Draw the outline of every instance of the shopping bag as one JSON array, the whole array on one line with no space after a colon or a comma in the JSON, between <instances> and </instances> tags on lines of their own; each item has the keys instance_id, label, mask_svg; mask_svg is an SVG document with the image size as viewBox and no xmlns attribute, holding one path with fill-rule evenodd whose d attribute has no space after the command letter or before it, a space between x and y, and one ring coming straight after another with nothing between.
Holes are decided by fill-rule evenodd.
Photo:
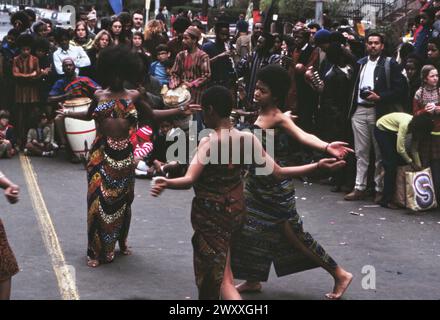
<instances>
[{"instance_id":1,"label":"shopping bag","mask_svg":"<svg viewBox=\"0 0 440 320\"><path fill-rule=\"evenodd\" d=\"M395 195L394 193L393 203L397 205L402 208L406 208L406 178L405 173L413 171L412 166L410 165L406 165L397 167L396 182Z\"/></svg>"},{"instance_id":2,"label":"shopping bag","mask_svg":"<svg viewBox=\"0 0 440 320\"><path fill-rule=\"evenodd\" d=\"M430 167L421 171L415 172L405 172L406 184L406 207L413 211L423 211L438 207L435 196L435 191Z\"/></svg>"}]
</instances>

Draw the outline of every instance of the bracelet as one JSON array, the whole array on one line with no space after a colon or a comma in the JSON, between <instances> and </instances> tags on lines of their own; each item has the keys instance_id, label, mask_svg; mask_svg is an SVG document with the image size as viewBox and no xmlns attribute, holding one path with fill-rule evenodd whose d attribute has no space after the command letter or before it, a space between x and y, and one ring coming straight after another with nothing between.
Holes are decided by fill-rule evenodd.
<instances>
[{"instance_id":1,"label":"bracelet","mask_svg":"<svg viewBox=\"0 0 440 320\"><path fill-rule=\"evenodd\" d=\"M179 106L180 111L184 112L186 109L184 105L180 105L182 106Z\"/></svg>"},{"instance_id":2,"label":"bracelet","mask_svg":"<svg viewBox=\"0 0 440 320\"><path fill-rule=\"evenodd\" d=\"M323 152L328 153L328 148L330 144L331 143L328 143L325 148L325 151Z\"/></svg>"}]
</instances>

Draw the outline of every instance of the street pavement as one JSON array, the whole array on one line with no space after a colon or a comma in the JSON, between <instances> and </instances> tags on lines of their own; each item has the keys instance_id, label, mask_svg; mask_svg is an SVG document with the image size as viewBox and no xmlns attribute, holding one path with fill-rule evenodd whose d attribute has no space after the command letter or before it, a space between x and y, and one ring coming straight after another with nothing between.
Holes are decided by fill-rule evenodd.
<instances>
[{"instance_id":1,"label":"street pavement","mask_svg":"<svg viewBox=\"0 0 440 320\"><path fill-rule=\"evenodd\" d=\"M82 166L68 163L62 157L50 158L31 158L30 162L39 187L28 190L20 159L0 160L0 169L12 180L21 186L21 201L15 205L7 205L5 198L1 199L1 215L10 241L20 266L20 271L13 279L12 299L62 299L56 274L50 248L45 245L46 228L40 226L37 217L39 212L31 200L40 190L68 267L74 279L79 299L197 299L192 263L190 209L193 190L166 190L159 199L149 196L150 180L137 180L129 240L133 256L116 256L115 262L93 269L86 266L86 173ZM354 279L345 296L346 300L361 299L440 299L440 290L438 283L440 276L440 212L436 210L427 213L415 214L402 210L395 211L373 206L371 202L343 202L341 193L331 193L328 186L313 183L307 184L297 181L297 207L304 221L304 226L323 246L341 266L353 273ZM324 299L324 294L332 288L333 282L331 276L322 269L315 269L277 279L273 269L267 283L263 283L263 292L258 294L245 294L244 299ZM365 266L373 266L375 273L375 282L362 278L367 275L372 276L371 269L362 271Z\"/></svg>"}]
</instances>

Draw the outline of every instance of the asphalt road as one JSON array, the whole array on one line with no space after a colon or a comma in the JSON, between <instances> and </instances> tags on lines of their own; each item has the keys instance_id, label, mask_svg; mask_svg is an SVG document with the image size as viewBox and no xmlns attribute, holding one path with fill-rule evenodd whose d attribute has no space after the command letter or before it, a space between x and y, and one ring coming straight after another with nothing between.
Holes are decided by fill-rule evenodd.
<instances>
[{"instance_id":1,"label":"asphalt road","mask_svg":"<svg viewBox=\"0 0 440 320\"><path fill-rule=\"evenodd\" d=\"M197 299L197 292L194 281L192 262L190 207L193 190L168 190L158 199L149 196L150 180L137 180L129 240L133 252L132 256L117 256L113 263L93 269L86 266L86 175L81 165L73 165L59 157L54 159L32 158L31 163L39 188L28 189L20 159L0 160L0 169L22 187L21 200L16 206L6 205L5 199L1 199L1 213L11 245L17 257L21 271L13 279L12 299L62 299L53 263L53 253L47 247L42 239L47 236L47 230L38 223L38 211L32 203L31 198L35 198L40 189L67 265L74 279L79 299ZM440 258L440 214L439 210L421 214L412 214L403 210L393 211L371 206L370 202L344 202L341 195L328 192L329 187L316 184L305 185L297 181L298 210L303 217L305 227L343 267L354 274L353 282L344 299L440 299L440 290L438 286ZM322 269L315 269L277 279L273 271L261 294L244 294L245 299L322 299L332 286L332 278ZM373 266L376 275L375 290L362 288L362 268L368 265ZM364 214L354 216L351 211Z\"/></svg>"}]
</instances>

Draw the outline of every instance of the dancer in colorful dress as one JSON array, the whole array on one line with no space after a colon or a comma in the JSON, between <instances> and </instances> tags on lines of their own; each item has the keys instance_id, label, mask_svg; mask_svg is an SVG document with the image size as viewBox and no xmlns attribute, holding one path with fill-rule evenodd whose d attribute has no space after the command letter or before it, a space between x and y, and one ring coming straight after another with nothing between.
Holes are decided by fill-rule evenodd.
<instances>
[{"instance_id":1,"label":"dancer in colorful dress","mask_svg":"<svg viewBox=\"0 0 440 320\"><path fill-rule=\"evenodd\" d=\"M333 291L325 296L330 299L339 299L351 282L352 275L344 270L333 260L310 234L304 231L302 221L296 210L294 182L291 178L279 181L272 175L263 176L256 175L252 169L246 180L245 195L247 214L244 226L231 244L231 265L235 278L248 280L236 287L240 292L261 290L261 281L267 281L272 262L278 276L282 276L318 267L322 267L334 277L335 283ZM289 136L310 147L327 153L339 159L343 159L352 150L346 147L346 143L340 142L325 143L315 136L303 131L293 123L289 117L281 111L288 92L290 83L288 74L281 66L269 65L260 70L258 74L254 99L260 109L258 118L255 123L255 127L264 130L275 129L275 160L281 166L285 166L288 160L289 150L286 141ZM264 139L262 144L266 147Z\"/></svg>"},{"instance_id":2,"label":"dancer in colorful dress","mask_svg":"<svg viewBox=\"0 0 440 320\"><path fill-rule=\"evenodd\" d=\"M0 300L9 300L10 296L11 288L11 277L18 273L19 269L13 252L9 245L3 224L0 218ZM9 203L13 204L17 202L19 198L19 187L12 182L0 171L0 187L6 191L4 193Z\"/></svg>"},{"instance_id":3,"label":"dancer in colorful dress","mask_svg":"<svg viewBox=\"0 0 440 320\"><path fill-rule=\"evenodd\" d=\"M95 91L92 97L94 101L87 112L73 112L68 109L62 108L57 112L66 116L82 120L95 120L97 125L97 136L91 149L89 161L87 166L88 184L88 216L87 220L88 228L88 245L87 254L89 267L96 267L101 263L108 263L114 260L116 242L118 242L121 253L126 256L131 253L127 244L127 239L131 217L131 205L134 197L135 163L132 144L130 142L130 131L136 131L138 122L145 124L152 121L154 116L159 117L173 116L192 111L178 109L153 112L138 90L127 90L124 86L125 80L134 83L142 76L139 71L142 63L138 56L125 47L117 46L102 50L98 62L98 73L104 89Z\"/></svg>"},{"instance_id":4,"label":"dancer in colorful dress","mask_svg":"<svg viewBox=\"0 0 440 320\"><path fill-rule=\"evenodd\" d=\"M273 175L279 179L311 173L319 168L338 169L345 165L344 160L324 159L317 163L296 167L289 167L281 168L265 153L259 140L249 132L241 132L236 129L232 128L229 117L233 106L233 97L227 88L219 86L214 86L205 91L202 97L203 120L206 127L216 130L208 137L203 138L185 176L177 179L156 178L155 183L151 190L152 196L158 196L164 188L179 188L194 185L195 196L192 203L191 218L194 234L192 240L194 252L194 267L196 282L199 292L199 299L241 299L240 295L234 285L229 260L229 251L231 239L241 227L246 209L244 201L242 175L245 154L250 146L253 151L253 159L260 164L265 163L266 168L273 168ZM222 156L223 150L230 150L225 162ZM238 146L239 154L234 154L234 146Z\"/></svg>"}]
</instances>

